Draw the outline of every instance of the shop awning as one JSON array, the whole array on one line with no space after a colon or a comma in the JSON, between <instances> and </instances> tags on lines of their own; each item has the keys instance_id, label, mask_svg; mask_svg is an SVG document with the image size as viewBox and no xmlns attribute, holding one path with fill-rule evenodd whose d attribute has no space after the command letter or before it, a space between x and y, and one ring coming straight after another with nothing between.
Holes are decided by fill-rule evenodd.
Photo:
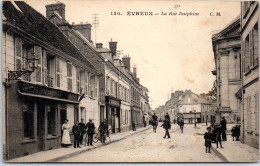
<instances>
[{"instance_id":1,"label":"shop awning","mask_svg":"<svg viewBox=\"0 0 260 166\"><path fill-rule=\"evenodd\" d=\"M58 98L41 95L39 95L23 92L22 93L19 89L18 92L18 93L22 95L27 96L39 98L43 98L46 99L59 101L71 103L78 104L81 102L69 100Z\"/></svg>"}]
</instances>

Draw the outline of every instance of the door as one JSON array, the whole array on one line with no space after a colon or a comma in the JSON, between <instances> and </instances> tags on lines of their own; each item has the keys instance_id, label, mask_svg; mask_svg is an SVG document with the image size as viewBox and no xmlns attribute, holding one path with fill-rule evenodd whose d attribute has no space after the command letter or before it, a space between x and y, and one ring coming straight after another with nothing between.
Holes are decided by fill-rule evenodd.
<instances>
[{"instance_id":1,"label":"door","mask_svg":"<svg viewBox=\"0 0 260 166\"><path fill-rule=\"evenodd\" d=\"M67 118L67 113L66 109L61 109L60 112L60 122L61 126L60 124L61 128L61 140L59 141L62 141L62 134L63 136L62 126Z\"/></svg>"},{"instance_id":2,"label":"door","mask_svg":"<svg viewBox=\"0 0 260 166\"><path fill-rule=\"evenodd\" d=\"M111 106L111 123L112 129L112 133L115 133L115 108L112 108Z\"/></svg>"},{"instance_id":3,"label":"door","mask_svg":"<svg viewBox=\"0 0 260 166\"><path fill-rule=\"evenodd\" d=\"M46 121L45 114L45 104L42 102L38 102L37 105L37 151L43 151L45 146L45 119Z\"/></svg>"}]
</instances>

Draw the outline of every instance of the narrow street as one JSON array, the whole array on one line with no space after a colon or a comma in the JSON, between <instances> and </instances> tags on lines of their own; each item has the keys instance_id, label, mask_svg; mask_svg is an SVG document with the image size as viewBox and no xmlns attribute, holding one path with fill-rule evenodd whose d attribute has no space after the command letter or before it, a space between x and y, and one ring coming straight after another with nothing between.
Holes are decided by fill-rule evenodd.
<instances>
[{"instance_id":1,"label":"narrow street","mask_svg":"<svg viewBox=\"0 0 260 166\"><path fill-rule=\"evenodd\" d=\"M58 162L109 162L113 161L118 162L180 162L223 162L213 153L205 153L204 140L203 135L195 135L201 128L194 128L194 125L185 125L184 131L183 135L179 130L177 125L175 123L170 131L171 139L163 139L164 134L164 130L161 126L157 128L157 133L155 133L150 129L127 138L121 141L117 142L98 148L94 150L77 155Z\"/></svg>"}]
</instances>

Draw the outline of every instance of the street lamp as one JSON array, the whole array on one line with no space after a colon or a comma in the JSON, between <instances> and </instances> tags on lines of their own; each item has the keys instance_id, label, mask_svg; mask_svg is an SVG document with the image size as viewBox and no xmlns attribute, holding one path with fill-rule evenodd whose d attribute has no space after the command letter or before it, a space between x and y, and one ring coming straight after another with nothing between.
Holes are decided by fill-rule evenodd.
<instances>
[{"instance_id":1,"label":"street lamp","mask_svg":"<svg viewBox=\"0 0 260 166\"><path fill-rule=\"evenodd\" d=\"M23 75L29 73L27 74L31 74L38 66L39 60L39 58L36 58L35 54L33 51L27 59L26 59L29 67L31 70L14 71L8 71L8 79L6 80L16 80Z\"/></svg>"}]
</instances>

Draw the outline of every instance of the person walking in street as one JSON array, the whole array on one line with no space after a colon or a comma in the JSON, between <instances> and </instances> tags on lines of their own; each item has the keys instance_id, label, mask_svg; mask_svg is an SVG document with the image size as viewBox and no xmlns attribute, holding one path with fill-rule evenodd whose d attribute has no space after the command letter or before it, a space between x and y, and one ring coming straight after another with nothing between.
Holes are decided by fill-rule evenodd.
<instances>
[{"instance_id":1,"label":"person walking in street","mask_svg":"<svg viewBox=\"0 0 260 166\"><path fill-rule=\"evenodd\" d=\"M181 133L183 133L184 123L184 121L181 117L179 120L179 124L181 131Z\"/></svg>"},{"instance_id":2,"label":"person walking in street","mask_svg":"<svg viewBox=\"0 0 260 166\"><path fill-rule=\"evenodd\" d=\"M136 131L136 126L134 121L132 121L132 127L133 131Z\"/></svg>"},{"instance_id":3,"label":"person walking in street","mask_svg":"<svg viewBox=\"0 0 260 166\"><path fill-rule=\"evenodd\" d=\"M170 126L169 130L170 128L171 130L171 124L170 117L168 113L166 113L165 118L166 119L168 119Z\"/></svg>"},{"instance_id":4,"label":"person walking in street","mask_svg":"<svg viewBox=\"0 0 260 166\"><path fill-rule=\"evenodd\" d=\"M73 125L72 132L74 136L74 148L80 148L79 144L80 144L81 133L81 129L79 124L78 121Z\"/></svg>"},{"instance_id":5,"label":"person walking in street","mask_svg":"<svg viewBox=\"0 0 260 166\"><path fill-rule=\"evenodd\" d=\"M152 122L153 130L156 134L156 130L158 125L158 118L156 114L154 112L154 115L152 117Z\"/></svg>"},{"instance_id":6,"label":"person walking in street","mask_svg":"<svg viewBox=\"0 0 260 166\"><path fill-rule=\"evenodd\" d=\"M81 119L81 122L79 124L81 133L80 131L80 139L79 139L81 146L83 142L84 133L85 135L85 131L86 125L85 127L84 119Z\"/></svg>"},{"instance_id":7,"label":"person walking in street","mask_svg":"<svg viewBox=\"0 0 260 166\"><path fill-rule=\"evenodd\" d=\"M227 141L226 134L226 128L227 130L226 125L227 123L225 117L222 117L221 124L222 140L225 141Z\"/></svg>"},{"instance_id":8,"label":"person walking in street","mask_svg":"<svg viewBox=\"0 0 260 166\"><path fill-rule=\"evenodd\" d=\"M168 138L170 138L169 130L170 128L170 123L169 119L166 119L162 122L164 123L160 126L163 127L165 130L165 134L163 138L165 139L167 135Z\"/></svg>"},{"instance_id":9,"label":"person walking in street","mask_svg":"<svg viewBox=\"0 0 260 166\"><path fill-rule=\"evenodd\" d=\"M87 146L93 146L93 136L95 132L95 126L93 122L92 123L92 119L89 119L89 121L86 125L86 129L88 136Z\"/></svg>"},{"instance_id":10,"label":"person walking in street","mask_svg":"<svg viewBox=\"0 0 260 166\"><path fill-rule=\"evenodd\" d=\"M106 132L107 134L107 129L108 127L106 121L106 119L104 119L103 123L102 121L98 129L100 131L101 137L101 143L104 143L105 141L105 136L104 138L105 134Z\"/></svg>"},{"instance_id":11,"label":"person walking in street","mask_svg":"<svg viewBox=\"0 0 260 166\"><path fill-rule=\"evenodd\" d=\"M215 142L216 140L216 145L218 149L218 146L219 148L218 143L220 144L220 148L223 148L222 144L222 140L221 136L222 130L220 125L216 124L214 128L215 131L213 131L215 134L216 138Z\"/></svg>"},{"instance_id":12,"label":"person walking in street","mask_svg":"<svg viewBox=\"0 0 260 166\"><path fill-rule=\"evenodd\" d=\"M206 153L212 153L210 152L212 139L211 127L207 127L207 131L204 135L206 149Z\"/></svg>"},{"instance_id":13,"label":"person walking in street","mask_svg":"<svg viewBox=\"0 0 260 166\"><path fill-rule=\"evenodd\" d=\"M63 147L66 147L71 145L71 141L69 131L70 125L69 124L69 120L68 122L67 118L62 126L62 132L63 130L62 137L62 142L61 142Z\"/></svg>"}]
</instances>

